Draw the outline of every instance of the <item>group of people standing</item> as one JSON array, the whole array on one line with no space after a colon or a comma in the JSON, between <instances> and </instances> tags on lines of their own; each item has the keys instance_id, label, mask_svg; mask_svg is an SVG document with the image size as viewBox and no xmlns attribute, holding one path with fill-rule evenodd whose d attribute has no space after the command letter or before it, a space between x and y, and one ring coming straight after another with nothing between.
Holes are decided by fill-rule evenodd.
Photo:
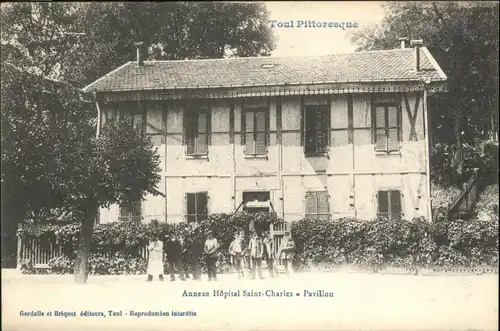
<instances>
[{"instance_id":1,"label":"group of people standing","mask_svg":"<svg viewBox=\"0 0 500 331\"><path fill-rule=\"evenodd\" d=\"M262 262L265 261L271 278L277 277L275 262L276 256L283 261L286 274L289 274L289 263L293 258L295 245L288 232L286 232L277 253L274 246L274 241L268 230L261 235L254 231L251 234L250 240L246 246L244 242L244 232L236 233L234 239L231 243L229 249L229 253L231 257L231 263L234 267L240 279L245 277L245 266L250 270L251 279L256 279L257 273L260 280L264 278L262 272Z\"/></svg>"},{"instance_id":2,"label":"group of people standing","mask_svg":"<svg viewBox=\"0 0 500 331\"><path fill-rule=\"evenodd\" d=\"M186 281L191 273L194 280L201 280L201 262L203 258L206 264L208 281L217 281L217 262L220 252L220 244L209 230L204 244L196 240L171 235L165 247L159 236L154 235L148 246L149 256L147 271L147 281L152 281L154 276L158 276L159 280L163 282L164 266L163 259L165 250L171 281L175 281L175 271L178 270L181 281ZM231 264L236 271L239 279L245 278L246 274L252 279L258 278L263 279L262 268L262 262L265 261L271 278L277 277L275 259L279 257L284 263L285 273L289 274L289 265L294 256L295 245L288 231L285 235L276 253L273 239L269 231L264 231L262 235L252 230L250 238L246 243L244 232L240 231L235 234L234 239L231 243L228 252L231 257Z\"/></svg>"}]
</instances>

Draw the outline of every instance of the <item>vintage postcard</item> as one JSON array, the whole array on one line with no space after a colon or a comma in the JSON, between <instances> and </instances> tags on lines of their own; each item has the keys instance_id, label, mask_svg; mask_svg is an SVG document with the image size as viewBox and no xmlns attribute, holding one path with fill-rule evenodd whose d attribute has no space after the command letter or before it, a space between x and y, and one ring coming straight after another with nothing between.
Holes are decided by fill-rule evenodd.
<instances>
[{"instance_id":1,"label":"vintage postcard","mask_svg":"<svg viewBox=\"0 0 500 331\"><path fill-rule=\"evenodd\" d=\"M4 2L1 6L2 331L52 330L498 330L498 38L499 6L497 2L224 2Z\"/></svg>"}]
</instances>

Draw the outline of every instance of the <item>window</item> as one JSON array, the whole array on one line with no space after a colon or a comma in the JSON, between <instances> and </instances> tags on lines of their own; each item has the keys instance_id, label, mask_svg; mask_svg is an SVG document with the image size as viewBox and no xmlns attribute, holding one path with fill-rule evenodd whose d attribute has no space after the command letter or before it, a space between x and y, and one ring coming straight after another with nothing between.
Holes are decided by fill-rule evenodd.
<instances>
[{"instance_id":1,"label":"window","mask_svg":"<svg viewBox=\"0 0 500 331\"><path fill-rule=\"evenodd\" d=\"M305 155L314 155L327 153L328 149L330 136L329 132L330 130L330 115L328 99L325 97L321 99L313 99L307 98L304 102L304 113L303 117L305 121L304 126L304 137Z\"/></svg>"},{"instance_id":2,"label":"window","mask_svg":"<svg viewBox=\"0 0 500 331\"><path fill-rule=\"evenodd\" d=\"M402 213L401 198L401 194L399 190L388 190L386 191L378 191L378 211L377 216L381 217L385 217L390 220L394 218L400 218Z\"/></svg>"},{"instance_id":3,"label":"window","mask_svg":"<svg viewBox=\"0 0 500 331\"><path fill-rule=\"evenodd\" d=\"M374 114L375 146L376 151L390 153L390 152L399 151L400 131L400 127L399 108L395 105L374 105Z\"/></svg>"},{"instance_id":4,"label":"window","mask_svg":"<svg viewBox=\"0 0 500 331\"><path fill-rule=\"evenodd\" d=\"M187 193L186 195L187 211L186 218L188 222L201 221L207 219L208 209L207 207L208 203L208 196L207 192L198 192L196 193Z\"/></svg>"},{"instance_id":5,"label":"window","mask_svg":"<svg viewBox=\"0 0 500 331\"><path fill-rule=\"evenodd\" d=\"M270 212L269 204L264 204L270 201L270 191L261 191L259 192L243 192L242 198L244 206L244 211L254 213L263 212ZM255 202L259 202L254 206L251 204Z\"/></svg>"},{"instance_id":6,"label":"window","mask_svg":"<svg viewBox=\"0 0 500 331\"><path fill-rule=\"evenodd\" d=\"M185 133L186 155L207 155L208 151L210 127L210 111L206 109L199 109L195 111L187 111L185 118L186 122L185 129Z\"/></svg>"},{"instance_id":7,"label":"window","mask_svg":"<svg viewBox=\"0 0 500 331\"><path fill-rule=\"evenodd\" d=\"M311 191L306 193L305 202L305 215L306 219L326 220L330 219L328 192L326 191Z\"/></svg>"},{"instance_id":8,"label":"window","mask_svg":"<svg viewBox=\"0 0 500 331\"><path fill-rule=\"evenodd\" d=\"M132 104L127 104L118 109L119 115L119 119L128 121L134 128L138 128L143 135L145 132L145 119L146 113L142 110L140 105L136 103L130 103Z\"/></svg>"},{"instance_id":9,"label":"window","mask_svg":"<svg viewBox=\"0 0 500 331\"><path fill-rule=\"evenodd\" d=\"M248 108L243 111L242 117L243 141L242 141L245 146L244 153L251 156L263 155L267 155L268 134L269 126L268 113L268 109L264 108Z\"/></svg>"},{"instance_id":10,"label":"window","mask_svg":"<svg viewBox=\"0 0 500 331\"><path fill-rule=\"evenodd\" d=\"M141 219L141 201L137 201L131 203L126 206L124 206L120 207L120 215L119 220L122 221L140 221Z\"/></svg>"}]
</instances>

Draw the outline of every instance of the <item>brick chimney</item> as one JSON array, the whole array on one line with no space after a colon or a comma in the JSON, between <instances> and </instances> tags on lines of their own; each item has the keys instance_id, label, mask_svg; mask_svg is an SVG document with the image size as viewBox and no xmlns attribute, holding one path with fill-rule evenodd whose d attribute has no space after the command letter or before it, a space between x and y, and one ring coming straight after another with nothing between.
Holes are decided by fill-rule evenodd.
<instances>
[{"instance_id":1,"label":"brick chimney","mask_svg":"<svg viewBox=\"0 0 500 331\"><path fill-rule=\"evenodd\" d=\"M141 52L141 47L142 49L143 42L136 42L134 44L136 48L136 65L138 66L142 66L143 64L143 60Z\"/></svg>"},{"instance_id":2,"label":"brick chimney","mask_svg":"<svg viewBox=\"0 0 500 331\"><path fill-rule=\"evenodd\" d=\"M401 45L401 49L405 49L406 48L406 44L409 40L410 39L406 37L402 37L397 39L400 41Z\"/></svg>"},{"instance_id":3,"label":"brick chimney","mask_svg":"<svg viewBox=\"0 0 500 331\"><path fill-rule=\"evenodd\" d=\"M423 46L423 40L411 40L410 43L410 47L411 45L414 49L413 62L414 62L413 66L413 70L417 72L420 71L420 47Z\"/></svg>"}]
</instances>

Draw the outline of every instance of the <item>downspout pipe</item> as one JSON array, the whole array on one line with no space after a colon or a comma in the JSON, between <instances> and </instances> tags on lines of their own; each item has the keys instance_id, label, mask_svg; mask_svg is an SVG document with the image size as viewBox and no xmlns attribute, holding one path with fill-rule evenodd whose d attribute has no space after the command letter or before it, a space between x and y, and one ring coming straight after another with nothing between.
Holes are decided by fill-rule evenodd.
<instances>
[{"instance_id":1,"label":"downspout pipe","mask_svg":"<svg viewBox=\"0 0 500 331\"><path fill-rule=\"evenodd\" d=\"M423 97L424 101L423 103L424 121L424 125L426 129L425 136L425 146L426 168L427 178L426 182L427 190L427 206L428 212L429 222L432 222L433 217L432 213L431 192L431 185L430 164L429 141L430 129L428 123L428 98L427 100L429 83L430 82L424 81L424 86Z\"/></svg>"}]
</instances>

